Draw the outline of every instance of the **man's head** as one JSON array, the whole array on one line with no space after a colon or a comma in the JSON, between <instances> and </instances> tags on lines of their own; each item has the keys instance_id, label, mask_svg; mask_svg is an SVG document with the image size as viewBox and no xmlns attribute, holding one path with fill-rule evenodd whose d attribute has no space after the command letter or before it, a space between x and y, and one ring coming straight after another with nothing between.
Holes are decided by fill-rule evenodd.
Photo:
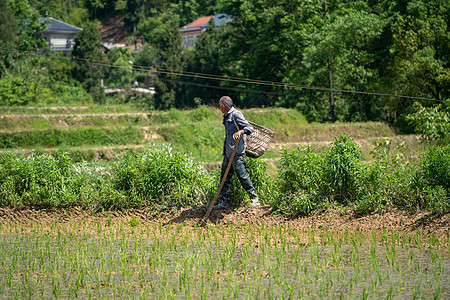
<instances>
[{"instance_id":1,"label":"man's head","mask_svg":"<svg viewBox=\"0 0 450 300\"><path fill-rule=\"evenodd\" d=\"M232 99L228 96L222 96L219 101L219 107L223 113L226 113L232 106L233 108L233 103Z\"/></svg>"}]
</instances>

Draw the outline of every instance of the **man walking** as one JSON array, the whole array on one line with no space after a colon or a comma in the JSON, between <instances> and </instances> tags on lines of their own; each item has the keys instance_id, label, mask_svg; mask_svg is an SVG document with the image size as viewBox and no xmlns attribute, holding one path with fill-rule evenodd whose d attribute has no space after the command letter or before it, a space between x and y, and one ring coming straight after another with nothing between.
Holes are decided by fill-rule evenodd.
<instances>
[{"instance_id":1,"label":"man walking","mask_svg":"<svg viewBox=\"0 0 450 300\"><path fill-rule=\"evenodd\" d=\"M221 182L225 173L230 160L237 140L239 140L234 158L233 159L231 167L227 176L223 187L219 195L219 203L213 207L215 209L228 209L230 204L230 188L232 183L231 180L234 173L236 174L243 187L250 197L252 208L260 205L256 191L252 183L246 168L247 166L245 160L245 148L247 136L253 132L253 127L244 117L242 113L234 108L232 99L228 96L222 96L219 101L219 108L223 114L223 123L226 135L225 137L223 149L223 156L224 156L221 169L221 175L220 182Z\"/></svg>"}]
</instances>

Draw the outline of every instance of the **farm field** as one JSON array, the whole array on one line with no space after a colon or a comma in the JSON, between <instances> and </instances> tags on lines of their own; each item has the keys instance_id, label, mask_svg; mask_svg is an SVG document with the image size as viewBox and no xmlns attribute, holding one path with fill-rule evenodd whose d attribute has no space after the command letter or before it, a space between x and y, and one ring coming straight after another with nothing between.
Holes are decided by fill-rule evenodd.
<instances>
[{"instance_id":1,"label":"farm field","mask_svg":"<svg viewBox=\"0 0 450 300\"><path fill-rule=\"evenodd\" d=\"M247 298L263 299L284 298L338 298L342 299L415 298L445 299L450 297L450 222L448 188L449 146L435 147L421 143L417 135L399 136L384 123L309 124L296 110L278 109L244 109L247 118L274 130L277 134L264 158L247 160L249 170L263 207L248 209L248 197L235 181L232 190L232 210L213 211L205 228L197 226L217 188L223 132L220 113L216 109L202 106L190 111L140 111L132 106L109 107L2 108L0 123L0 293L4 299L89 298L212 299Z\"/></svg>"},{"instance_id":2,"label":"farm field","mask_svg":"<svg viewBox=\"0 0 450 300\"><path fill-rule=\"evenodd\" d=\"M63 211L4 208L0 209L0 292L5 299L29 298L111 298L190 299L253 298L262 299L285 298L339 298L343 299L404 298L447 299L450 295L450 259L449 214L436 218L425 212L413 214L400 210L393 210L384 214L357 218L350 212L328 211L301 218L290 218L269 213L270 207L230 212L213 212L207 227L196 227L206 207L187 208L176 212L156 216L147 210L133 210L98 213L93 214L77 207Z\"/></svg>"},{"instance_id":3,"label":"farm field","mask_svg":"<svg viewBox=\"0 0 450 300\"><path fill-rule=\"evenodd\" d=\"M126 152L140 153L152 146L168 142L175 150L190 153L209 169L214 169L221 160L221 149L223 133L220 113L217 109L203 106L193 110L146 111L132 106L121 105L107 107L88 106L72 107L0 107L0 153L55 153L59 151L67 152L74 162L89 161L112 161L116 155ZM274 130L276 134L264 158L271 168L276 169L275 161L280 157L280 150L284 147L315 145L318 152L325 148L338 136L345 134L351 135L363 150L363 159L372 160L371 151L374 147L373 143L389 139L391 146L391 154L396 154L396 146L401 145L401 149L408 159L416 159L419 152L426 150L427 146L419 142L419 137L414 135L404 136L398 135L385 124L373 122L360 123L324 124L307 123L303 116L295 110L271 108L273 109L254 109L242 110L248 119Z\"/></svg>"}]
</instances>

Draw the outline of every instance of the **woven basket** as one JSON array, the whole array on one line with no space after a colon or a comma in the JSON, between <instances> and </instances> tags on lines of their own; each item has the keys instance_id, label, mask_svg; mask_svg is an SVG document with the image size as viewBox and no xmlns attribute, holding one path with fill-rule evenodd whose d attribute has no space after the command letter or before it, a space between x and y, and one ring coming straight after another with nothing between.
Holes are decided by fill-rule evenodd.
<instances>
[{"instance_id":1,"label":"woven basket","mask_svg":"<svg viewBox=\"0 0 450 300\"><path fill-rule=\"evenodd\" d=\"M246 147L246 155L253 158L257 158L265 153L268 147L271 140L275 134L274 132L260 125L250 122L249 123L253 126L254 130L251 134L247 136Z\"/></svg>"}]
</instances>

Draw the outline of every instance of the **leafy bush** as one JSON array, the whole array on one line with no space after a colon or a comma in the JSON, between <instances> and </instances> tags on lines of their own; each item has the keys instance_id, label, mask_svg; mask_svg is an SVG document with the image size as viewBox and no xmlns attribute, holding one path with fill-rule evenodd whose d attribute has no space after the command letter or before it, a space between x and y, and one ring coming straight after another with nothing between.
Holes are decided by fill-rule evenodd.
<instances>
[{"instance_id":1,"label":"leafy bush","mask_svg":"<svg viewBox=\"0 0 450 300\"><path fill-rule=\"evenodd\" d=\"M283 213L297 215L309 215L317 208L321 199L318 194L322 189L323 155L314 153L314 147L308 146L306 147L298 147L291 149L283 148L283 155L280 161L279 167L280 171L278 177L279 178L278 185L280 192L272 203L273 210L279 213Z\"/></svg>"},{"instance_id":2,"label":"leafy bush","mask_svg":"<svg viewBox=\"0 0 450 300\"><path fill-rule=\"evenodd\" d=\"M416 112L409 114L406 118L409 123L414 126L416 132L422 134L422 139L427 140L444 141L450 139L450 105L447 103L443 103L439 105L432 107L423 107L419 104L415 103L413 107Z\"/></svg>"},{"instance_id":3,"label":"leafy bush","mask_svg":"<svg viewBox=\"0 0 450 300\"><path fill-rule=\"evenodd\" d=\"M62 105L73 105L77 103L85 105L86 104L93 104L92 96L85 91L82 87L78 86L70 86L62 84L56 84L53 88L53 92L56 96Z\"/></svg>"},{"instance_id":4,"label":"leafy bush","mask_svg":"<svg viewBox=\"0 0 450 300\"><path fill-rule=\"evenodd\" d=\"M304 191L310 193L316 193L321 190L321 185L323 158L321 155L314 153L314 146L308 146L306 147L298 147L291 149L283 148L282 152L282 157L280 163L280 167L279 178L281 179L280 188L282 193L291 192Z\"/></svg>"},{"instance_id":5,"label":"leafy bush","mask_svg":"<svg viewBox=\"0 0 450 300\"><path fill-rule=\"evenodd\" d=\"M348 200L352 200L356 198L358 194L358 183L361 172L361 150L359 146L353 139L346 135L336 138L331 147L325 154L323 166L324 189L327 193L327 195L335 197L341 202L345 203Z\"/></svg>"},{"instance_id":6,"label":"leafy bush","mask_svg":"<svg viewBox=\"0 0 450 300\"><path fill-rule=\"evenodd\" d=\"M289 194L282 196L275 204L274 202L273 211L280 213L291 215L303 216L307 216L316 210L319 206L323 206L323 204L317 202L311 195L301 192L296 192L298 193Z\"/></svg>"},{"instance_id":7,"label":"leafy bush","mask_svg":"<svg viewBox=\"0 0 450 300\"><path fill-rule=\"evenodd\" d=\"M434 187L426 187L424 191L425 201L427 209L438 215L443 215L446 213L450 212L450 198L449 191L440 186Z\"/></svg>"},{"instance_id":8,"label":"leafy bush","mask_svg":"<svg viewBox=\"0 0 450 300\"><path fill-rule=\"evenodd\" d=\"M36 100L34 91L35 85L31 82L26 82L23 78L19 77L6 76L0 79L0 105L5 106L26 105L32 103Z\"/></svg>"},{"instance_id":9,"label":"leafy bush","mask_svg":"<svg viewBox=\"0 0 450 300\"><path fill-rule=\"evenodd\" d=\"M440 186L450 192L450 146L446 146L444 147L431 147L427 152L423 153L419 163L419 170L421 179L421 183L423 187L433 187Z\"/></svg>"},{"instance_id":10,"label":"leafy bush","mask_svg":"<svg viewBox=\"0 0 450 300\"><path fill-rule=\"evenodd\" d=\"M203 167L190 156L177 152L173 152L169 146L164 146L160 147L153 147L145 153L135 156L128 153L118 159L114 164L112 182L115 189L120 191L124 191L128 199L128 206L132 207L151 206L155 206L161 208L177 208L185 206L204 202L207 195L210 191L212 186L211 178L207 175Z\"/></svg>"},{"instance_id":11,"label":"leafy bush","mask_svg":"<svg viewBox=\"0 0 450 300\"><path fill-rule=\"evenodd\" d=\"M68 207L76 205L82 205L89 208L101 198L97 188L103 186L103 180L101 176L96 177L81 171L77 171L71 162L69 157L64 153L59 153L56 157L48 155L32 155L25 157L21 155L9 154L4 154L0 155L0 205L27 205L43 207ZM99 185L93 185L94 181Z\"/></svg>"}]
</instances>

